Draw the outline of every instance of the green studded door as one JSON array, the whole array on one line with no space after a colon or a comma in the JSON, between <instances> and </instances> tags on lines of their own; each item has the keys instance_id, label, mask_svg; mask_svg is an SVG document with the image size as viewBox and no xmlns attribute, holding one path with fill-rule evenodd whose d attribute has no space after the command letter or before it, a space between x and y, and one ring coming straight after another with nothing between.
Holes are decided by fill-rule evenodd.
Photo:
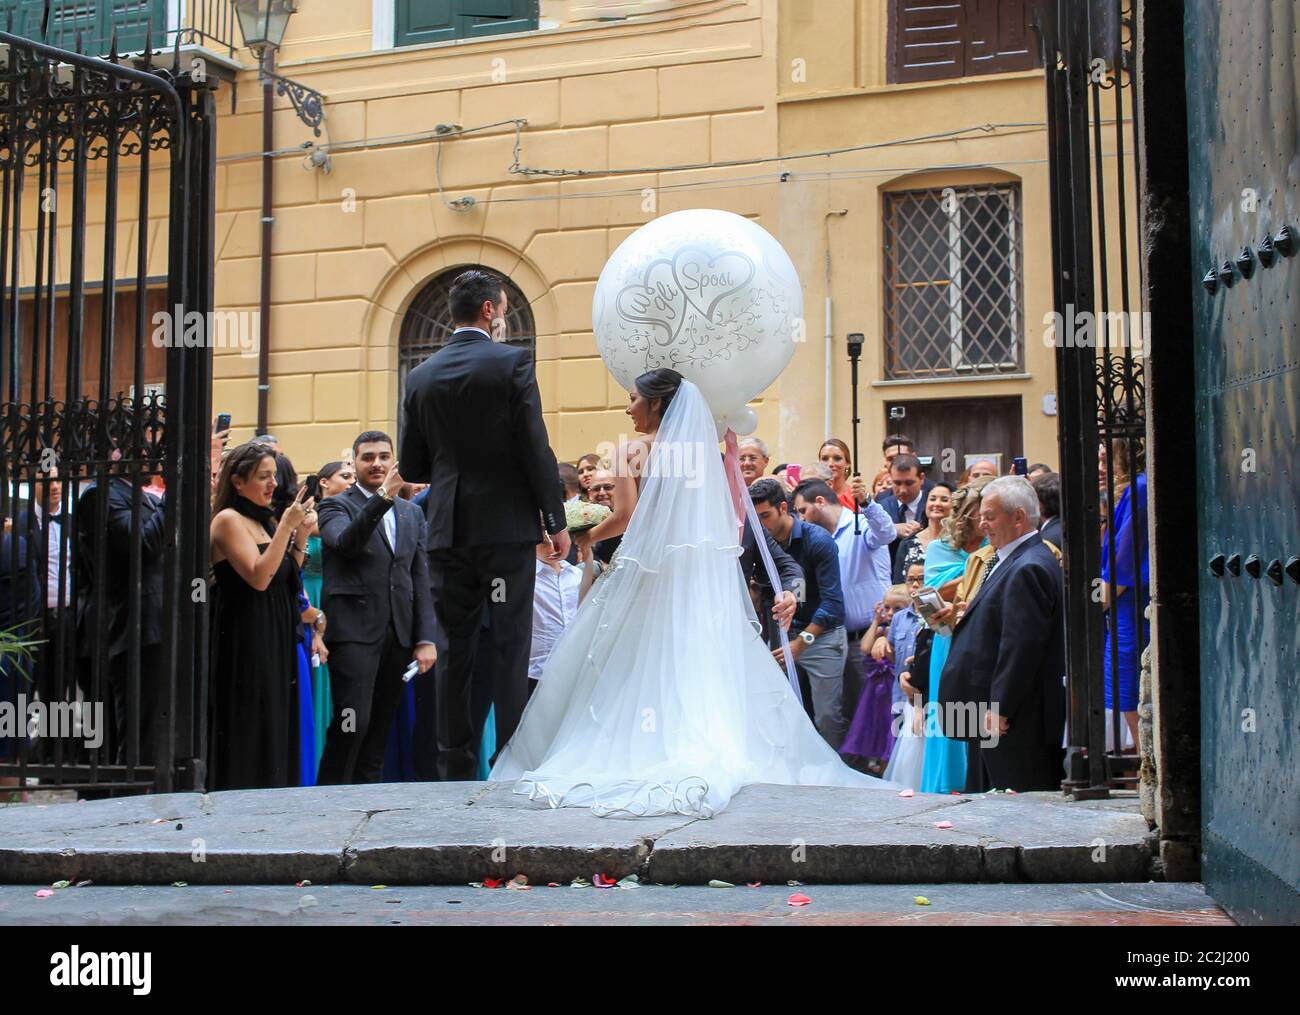
<instances>
[{"instance_id":1,"label":"green studded door","mask_svg":"<svg viewBox=\"0 0 1300 1015\"><path fill-rule=\"evenodd\" d=\"M1300 519L1300 264L1297 260L1300 220L1300 8L1291 0L1255 0L1243 4L1188 0L1184 18L1191 192L1190 196L1195 332L1187 346L1196 368L1198 472L1197 499L1200 561L1203 873L1208 892L1241 923L1300 923Z\"/></svg>"}]
</instances>

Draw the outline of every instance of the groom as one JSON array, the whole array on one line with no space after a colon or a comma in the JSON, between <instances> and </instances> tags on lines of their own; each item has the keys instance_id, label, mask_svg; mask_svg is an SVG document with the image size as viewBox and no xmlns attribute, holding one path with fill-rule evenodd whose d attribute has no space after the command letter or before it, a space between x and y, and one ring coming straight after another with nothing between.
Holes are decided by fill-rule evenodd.
<instances>
[{"instance_id":1,"label":"groom","mask_svg":"<svg viewBox=\"0 0 1300 1015\"><path fill-rule=\"evenodd\" d=\"M430 570L437 611L448 640L448 651L438 667L436 698L439 777L446 782L475 779L478 746L470 705L470 685L484 608L491 617L493 693L497 743L503 747L513 735L526 701L537 544L543 527L552 540L554 561L566 558L570 544L556 459L549 447L532 360L526 351L503 343L508 298L501 279L483 270L468 270L456 278L450 290L450 311L456 326L445 347L410 372L407 379L399 459L403 476L410 482L430 484L426 505Z\"/></svg>"}]
</instances>

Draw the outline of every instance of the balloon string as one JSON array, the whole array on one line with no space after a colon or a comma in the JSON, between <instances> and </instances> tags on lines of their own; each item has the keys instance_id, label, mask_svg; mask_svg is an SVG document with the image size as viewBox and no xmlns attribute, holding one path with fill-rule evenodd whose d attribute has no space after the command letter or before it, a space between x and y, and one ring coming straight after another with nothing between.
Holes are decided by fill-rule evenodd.
<instances>
[{"instance_id":1,"label":"balloon string","mask_svg":"<svg viewBox=\"0 0 1300 1015\"><path fill-rule=\"evenodd\" d=\"M767 545L766 533L758 518L739 467L738 456L738 443L736 434L729 428L725 435L725 463L729 487L741 532L742 544L744 524L748 520L771 586L777 596L781 595L782 587L776 567ZM797 701L802 702L802 692L793 659L786 630L778 624L777 629L787 674Z\"/></svg>"}]
</instances>

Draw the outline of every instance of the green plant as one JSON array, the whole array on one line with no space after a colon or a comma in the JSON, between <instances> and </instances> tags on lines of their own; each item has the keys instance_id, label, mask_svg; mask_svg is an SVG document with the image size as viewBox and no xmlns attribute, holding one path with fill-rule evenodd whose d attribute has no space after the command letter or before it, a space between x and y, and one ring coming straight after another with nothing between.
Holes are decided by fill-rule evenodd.
<instances>
[{"instance_id":1,"label":"green plant","mask_svg":"<svg viewBox=\"0 0 1300 1015\"><path fill-rule=\"evenodd\" d=\"M18 664L13 668L28 684L32 680L28 673L29 665L33 660L36 647L43 644L43 640L28 637L23 631L24 624L0 631L0 667L12 662Z\"/></svg>"}]
</instances>

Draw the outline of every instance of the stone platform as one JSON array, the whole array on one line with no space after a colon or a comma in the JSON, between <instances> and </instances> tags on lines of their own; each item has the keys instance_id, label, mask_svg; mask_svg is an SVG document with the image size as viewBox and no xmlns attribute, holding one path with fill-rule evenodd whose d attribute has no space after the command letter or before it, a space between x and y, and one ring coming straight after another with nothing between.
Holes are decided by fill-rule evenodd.
<instances>
[{"instance_id":1,"label":"stone platform","mask_svg":"<svg viewBox=\"0 0 1300 1015\"><path fill-rule=\"evenodd\" d=\"M402 784L150 796L0 808L0 883L31 884L89 880L97 884L330 884L456 885L524 873L533 884L636 874L645 884L780 883L897 884L959 882L1142 882L1151 878L1151 849L1136 798L1071 803L1056 794L899 797L894 791L764 785L747 787L716 817L597 818L584 809L551 809L512 793L507 785L476 783Z\"/></svg>"}]
</instances>

